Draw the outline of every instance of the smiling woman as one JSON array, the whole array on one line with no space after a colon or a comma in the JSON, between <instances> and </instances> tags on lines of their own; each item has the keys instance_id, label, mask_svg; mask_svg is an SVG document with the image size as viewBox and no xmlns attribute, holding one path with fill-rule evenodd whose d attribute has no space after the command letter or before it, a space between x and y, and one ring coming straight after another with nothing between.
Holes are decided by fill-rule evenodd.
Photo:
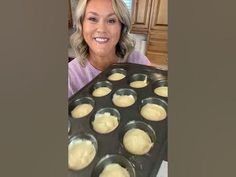
<instances>
[{"instance_id":1,"label":"smiling woman","mask_svg":"<svg viewBox=\"0 0 236 177\"><path fill-rule=\"evenodd\" d=\"M112 8L112 4L110 0L99 0L97 1L89 1L86 8L85 15L82 26L84 39L89 47L89 57L90 63L98 69L102 70L111 64L116 62L117 59L115 54L117 49L115 47L118 42L120 37L121 27L121 23L118 18L115 14ZM105 57L108 59L104 60L104 58Z\"/></svg>"},{"instance_id":2,"label":"smiling woman","mask_svg":"<svg viewBox=\"0 0 236 177\"><path fill-rule=\"evenodd\" d=\"M76 9L76 32L71 37L71 44L76 54L76 59L69 63L68 72L68 88L69 92L67 96L71 96L89 82L101 72L111 65L115 63L128 62L149 65L150 63L148 59L142 54L134 50L135 42L130 35L131 21L129 11L123 0L80 0Z\"/></svg>"}]
</instances>

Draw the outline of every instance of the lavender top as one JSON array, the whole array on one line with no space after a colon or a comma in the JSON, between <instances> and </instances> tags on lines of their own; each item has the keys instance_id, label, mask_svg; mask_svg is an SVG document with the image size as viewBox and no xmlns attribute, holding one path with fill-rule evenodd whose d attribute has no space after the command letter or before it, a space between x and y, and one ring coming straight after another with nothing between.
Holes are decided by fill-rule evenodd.
<instances>
[{"instance_id":1,"label":"lavender top","mask_svg":"<svg viewBox=\"0 0 236 177\"><path fill-rule=\"evenodd\" d=\"M85 67L82 67L79 62L77 58L68 63L68 97L72 96L74 94L78 91L93 79L99 74L101 73L101 71L93 67L88 60L86 60L85 65ZM128 59L128 62L131 63L141 64L146 65L150 65L150 63L146 56L137 51L135 51L131 53ZM121 63L121 61L118 61L118 63Z\"/></svg>"}]
</instances>

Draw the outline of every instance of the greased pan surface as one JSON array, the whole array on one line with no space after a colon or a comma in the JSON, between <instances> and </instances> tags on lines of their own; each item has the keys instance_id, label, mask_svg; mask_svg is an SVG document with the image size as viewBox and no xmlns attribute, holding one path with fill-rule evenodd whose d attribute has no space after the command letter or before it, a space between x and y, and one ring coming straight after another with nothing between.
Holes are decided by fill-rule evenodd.
<instances>
[{"instance_id":1,"label":"greased pan surface","mask_svg":"<svg viewBox=\"0 0 236 177\"><path fill-rule=\"evenodd\" d=\"M98 177L105 165L103 166L102 160L106 158L106 164L114 162L121 163L122 166L132 171L131 177L155 177L159 169L161 163L165 155L167 146L167 132L168 110L168 98L166 97L159 96L154 93L154 89L158 86L168 86L167 79L167 71L160 70L150 66L146 66L137 64L126 63L124 64L115 64L105 70L75 94L69 98L68 109L69 114L68 135L68 144L77 136L81 136L84 134L90 135L96 139L96 154L90 165L83 169L76 171L68 169L68 177ZM122 142L123 136L127 130L132 128L139 128L148 133L154 144L150 151L144 155L133 155L126 150ZM119 113L119 125L115 130L107 134L100 134L93 130L92 126L92 122L97 111L103 108L111 108L117 110ZM144 119L140 113L141 106L148 100L155 100L166 110L167 116L164 120L158 121L152 121ZM136 100L134 104L124 108L113 105L112 98L116 91L121 89L128 90L130 89L136 93ZM77 104L86 97L93 106L92 112L83 118L76 119L72 117L70 113ZM91 94L95 87L96 88L103 85L105 81L112 90L108 95L101 97L95 97ZM148 86L141 88L132 88L128 84L136 78L143 78L142 74L147 76ZM122 72L127 76L120 81L112 81L108 80L108 76L113 72ZM131 165L131 167L125 164Z\"/></svg>"}]
</instances>

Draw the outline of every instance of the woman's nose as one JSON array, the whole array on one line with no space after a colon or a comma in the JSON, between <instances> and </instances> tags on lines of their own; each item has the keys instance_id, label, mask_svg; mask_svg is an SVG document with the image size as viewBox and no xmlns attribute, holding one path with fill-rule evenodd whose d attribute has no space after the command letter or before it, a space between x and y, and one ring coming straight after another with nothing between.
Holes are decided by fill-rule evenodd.
<instances>
[{"instance_id":1,"label":"woman's nose","mask_svg":"<svg viewBox=\"0 0 236 177\"><path fill-rule=\"evenodd\" d=\"M98 23L97 30L99 32L106 32L106 27L107 29L106 24L104 21L101 21Z\"/></svg>"}]
</instances>

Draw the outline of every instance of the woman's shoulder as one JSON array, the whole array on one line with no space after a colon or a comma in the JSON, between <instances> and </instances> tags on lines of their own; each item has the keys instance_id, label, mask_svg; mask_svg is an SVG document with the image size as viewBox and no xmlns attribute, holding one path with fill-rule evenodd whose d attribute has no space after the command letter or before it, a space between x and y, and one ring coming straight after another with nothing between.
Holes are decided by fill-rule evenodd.
<instances>
[{"instance_id":1,"label":"woman's shoulder","mask_svg":"<svg viewBox=\"0 0 236 177\"><path fill-rule=\"evenodd\" d=\"M88 60L85 60L84 65L82 66L79 60L79 58L76 58L74 59L68 63L68 69L69 75L73 75L74 74L78 75L83 76L87 74L88 75L92 73L96 73L95 74L98 72L96 68L95 68L90 64Z\"/></svg>"},{"instance_id":2,"label":"woman's shoulder","mask_svg":"<svg viewBox=\"0 0 236 177\"><path fill-rule=\"evenodd\" d=\"M129 57L128 62L133 63L139 64L150 65L150 62L146 56L142 53L136 50L134 50L134 51L130 53Z\"/></svg>"},{"instance_id":3,"label":"woman's shoulder","mask_svg":"<svg viewBox=\"0 0 236 177\"><path fill-rule=\"evenodd\" d=\"M71 71L78 70L82 70L86 69L87 62L86 64L85 62L85 66L82 66L79 61L79 58L75 58L71 60L68 64L68 70Z\"/></svg>"},{"instance_id":4,"label":"woman's shoulder","mask_svg":"<svg viewBox=\"0 0 236 177\"><path fill-rule=\"evenodd\" d=\"M88 69L87 67L83 67L80 63L78 58L75 58L69 62L68 65L68 71L69 77L77 77L77 76L82 74L83 73Z\"/></svg>"},{"instance_id":5,"label":"woman's shoulder","mask_svg":"<svg viewBox=\"0 0 236 177\"><path fill-rule=\"evenodd\" d=\"M75 67L76 66L77 68L80 64L79 63L79 59L77 58L72 59L68 64L68 67L69 69Z\"/></svg>"}]
</instances>

